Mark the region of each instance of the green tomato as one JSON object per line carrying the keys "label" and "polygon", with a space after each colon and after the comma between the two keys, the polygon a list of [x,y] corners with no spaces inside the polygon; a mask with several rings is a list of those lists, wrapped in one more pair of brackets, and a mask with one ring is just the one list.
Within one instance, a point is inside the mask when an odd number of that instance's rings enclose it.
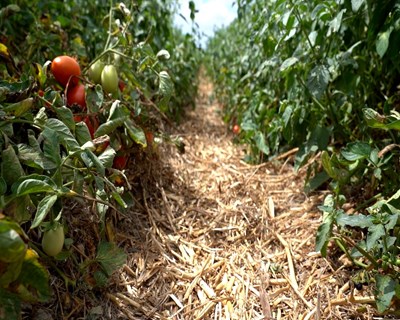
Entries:
{"label": "green tomato", "polygon": [[103,88],[107,93],[116,94],[118,91],[118,83],[119,81],[117,72],[116,68],[112,65],[106,65],[103,70],[101,74],[101,84]]}
{"label": "green tomato", "polygon": [[89,77],[94,83],[99,84],[101,83],[101,76],[104,66],[104,64],[99,60],[92,64],[90,68],[89,67],[88,75]]}
{"label": "green tomato", "polygon": [[56,227],[45,232],[42,239],[42,248],[45,253],[50,256],[55,256],[60,253],[63,247],[64,243],[64,239],[65,239],[63,226],[59,224]]}

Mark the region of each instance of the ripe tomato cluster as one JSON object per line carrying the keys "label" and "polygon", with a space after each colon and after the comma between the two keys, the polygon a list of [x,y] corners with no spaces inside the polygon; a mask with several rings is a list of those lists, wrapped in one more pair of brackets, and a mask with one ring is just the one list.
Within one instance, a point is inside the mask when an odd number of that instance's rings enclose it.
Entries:
{"label": "ripe tomato cluster", "polygon": [[[74,122],[84,121],[87,126],[92,138],[93,139],[100,124],[97,115],[84,115],[87,110],[86,99],[86,87],[81,81],[81,69],[77,61],[72,57],[64,55],[54,58],[51,64],[51,71],[55,79],[66,91],[66,102],[68,107],[78,106],[80,110],[79,114],[74,114]],[[99,59],[91,65],[88,71],[88,77],[93,83],[101,85],[104,91],[114,97],[118,94],[118,90],[124,91],[125,83],[119,79],[117,70],[113,64],[104,65]],[[129,159],[127,155],[118,155],[114,160],[114,168],[121,170],[125,168]]]}

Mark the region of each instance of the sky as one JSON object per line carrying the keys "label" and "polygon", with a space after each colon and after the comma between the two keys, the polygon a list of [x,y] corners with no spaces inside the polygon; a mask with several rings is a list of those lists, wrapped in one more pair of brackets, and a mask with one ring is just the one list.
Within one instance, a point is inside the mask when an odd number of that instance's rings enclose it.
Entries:
{"label": "sky", "polygon": [[[197,12],[195,18],[196,23],[199,25],[200,32],[204,33],[207,36],[212,36],[215,29],[223,26],[227,26],[236,16],[236,5],[232,6],[235,0],[194,0]],[[187,22],[179,16],[175,16],[175,24],[185,32],[191,32],[191,25],[189,5],[189,0],[180,0],[180,12],[187,20]],[[201,42],[202,46],[207,41],[205,37]]]}

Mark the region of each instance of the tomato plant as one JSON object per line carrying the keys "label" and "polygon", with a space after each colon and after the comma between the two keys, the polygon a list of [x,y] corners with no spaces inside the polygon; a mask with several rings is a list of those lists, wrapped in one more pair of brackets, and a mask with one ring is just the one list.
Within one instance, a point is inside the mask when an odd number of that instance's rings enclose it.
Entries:
{"label": "tomato plant", "polygon": [[78,84],[81,71],[80,67],[77,61],[73,58],[69,56],[58,56],[52,60],[51,65],[51,70],[56,81],[60,83],[64,87],[69,83],[73,86]]}
{"label": "tomato plant", "polygon": [[[157,106],[161,112],[174,117],[180,114],[187,101],[194,101],[199,54],[192,37],[187,37],[174,29],[172,22],[172,2],[140,1],[129,7],[116,3],[85,2],[81,0],[49,3],[41,0],[34,7],[30,1],[22,0],[17,4],[6,0],[0,14],[1,59],[0,70],[0,106],[4,113],[0,120],[1,184],[0,209],[13,224],[4,236],[0,214],[0,232],[5,242],[1,242],[0,277],[2,284],[0,295],[0,319],[18,319],[22,302],[44,302],[50,297],[48,269],[53,276],[58,277],[79,296],[81,285],[67,275],[71,273],[81,279],[94,265],[98,267],[89,286],[105,286],[113,270],[124,264],[126,257],[123,251],[103,238],[105,222],[110,208],[125,210],[129,208],[131,199],[129,178],[112,167],[124,169],[129,159],[141,153],[146,159],[146,129],[150,127],[161,130],[150,105]],[[98,242],[86,246],[85,256],[73,246],[62,249],[62,227],[44,232],[42,240],[38,231],[46,229],[50,223],[61,217],[66,226],[74,224],[74,230],[93,231],[93,239]],[[68,264],[57,263],[57,268],[43,265],[35,252],[42,250],[50,256],[57,255]],[[12,266],[2,264],[11,256],[21,268],[14,268],[13,278],[19,280],[9,286],[2,281],[11,273]],[[16,307],[13,313],[4,313],[3,292],[10,293],[11,301]],[[72,219],[71,207],[90,206],[91,211],[82,210],[82,219]],[[90,227],[79,225],[80,221],[95,221]],[[176,49],[176,59],[169,59],[170,53]],[[35,271],[35,279],[29,279],[28,274]],[[125,147],[123,157],[116,152]],[[102,68],[100,61],[104,61],[109,66]],[[92,67],[88,61],[97,61]],[[53,318],[59,318],[61,314],[54,314]],[[27,301],[27,291],[32,293]],[[43,241],[42,247],[36,245]]]}

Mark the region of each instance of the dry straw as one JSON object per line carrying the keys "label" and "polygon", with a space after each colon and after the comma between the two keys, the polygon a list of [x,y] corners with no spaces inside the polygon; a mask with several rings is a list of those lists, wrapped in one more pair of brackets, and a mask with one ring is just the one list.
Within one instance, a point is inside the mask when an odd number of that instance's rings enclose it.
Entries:
{"label": "dry straw", "polygon": [[295,173],[291,165],[296,150],[291,150],[270,163],[253,166],[242,161],[244,154],[242,146],[233,144],[233,134],[227,131],[226,126],[221,120],[219,105],[210,103],[211,86],[203,82],[200,89],[201,95],[196,110],[188,112],[187,119],[178,133],[185,140],[186,152],[180,155],[175,148],[167,147],[161,151],[161,165],[152,168],[152,173],[156,172],[156,185],[142,182],[143,192],[137,195],[137,205],[129,217],[125,217],[118,223],[126,228],[117,237],[129,253],[127,264],[115,278],[115,290],[107,296],[116,319],[216,319],[248,320],[291,319],[373,319],[373,309],[368,305],[374,302],[369,293],[355,292],[346,286],[354,270],[343,266],[335,260],[325,259],[314,251],[315,233],[321,221],[321,214],[317,208],[325,196],[321,191],[307,196],[302,192],[305,170]]}

